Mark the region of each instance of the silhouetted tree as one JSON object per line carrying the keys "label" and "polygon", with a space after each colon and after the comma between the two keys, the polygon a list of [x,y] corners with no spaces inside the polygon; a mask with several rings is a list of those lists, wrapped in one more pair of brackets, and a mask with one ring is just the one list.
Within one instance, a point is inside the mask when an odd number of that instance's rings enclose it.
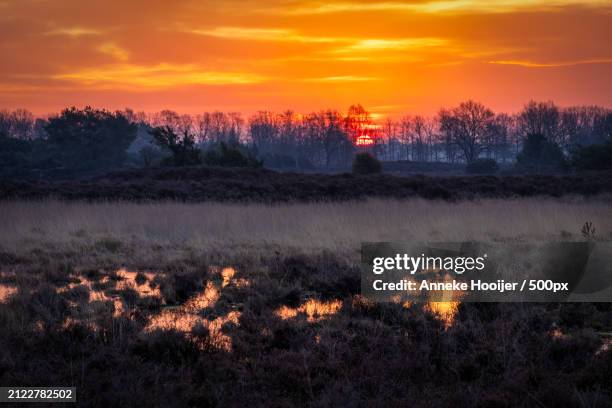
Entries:
{"label": "silhouetted tree", "polygon": [[20,167],[28,164],[30,160],[30,156],[32,149],[33,142],[29,140],[16,138],[7,136],[5,132],[0,129],[0,174],[4,173],[12,167]]}
{"label": "silhouetted tree", "polygon": [[45,126],[47,153],[62,164],[64,168],[82,170],[106,170],[120,167],[125,161],[127,156],[126,150],[135,138],[137,126],[129,122],[123,114],[119,112],[114,113],[104,110],[99,110],[88,107],[82,110],[72,107],[63,111],[57,116],[51,117]]}
{"label": "silhouetted tree", "polygon": [[164,160],[164,164],[179,166],[201,164],[200,150],[196,147],[194,137],[193,135],[187,132],[182,136],[177,135],[170,126],[160,126],[152,129],[150,132],[156,142],[162,149],[166,149],[170,151],[172,155],[170,158]]}
{"label": "silhouetted tree", "polygon": [[373,174],[381,172],[382,168],[380,161],[368,153],[356,153],[353,163],[352,168],[353,173],[358,174]]}
{"label": "silhouetted tree", "polygon": [[236,144],[230,145],[223,142],[218,143],[220,144],[210,147],[204,154],[203,162],[208,165],[228,167],[261,167],[263,163],[259,160],[250,152]]}
{"label": "silhouetted tree", "polygon": [[560,144],[560,117],[559,108],[552,102],[541,102],[529,101],[518,115],[518,126],[524,139],[530,135],[541,135],[547,140],[555,143]]}
{"label": "silhouetted tree", "polygon": [[552,141],[548,140],[541,134],[535,133],[537,134],[529,134],[526,138],[523,144],[523,150],[517,155],[517,162],[518,166],[531,167],[562,166],[565,162],[565,158],[563,153],[559,146]]}
{"label": "silhouetted tree", "polygon": [[612,141],[609,141],[603,144],[593,145],[576,148],[572,153],[572,165],[579,170],[605,170],[612,169]]}
{"label": "silhouetted tree", "polygon": [[494,113],[483,105],[473,101],[462,102],[458,107],[448,110],[442,110],[439,115],[440,125],[441,131],[445,133],[453,143],[457,145],[463,153],[466,162],[469,163],[478,158],[482,149],[482,145],[490,129],[489,127],[494,117]]}

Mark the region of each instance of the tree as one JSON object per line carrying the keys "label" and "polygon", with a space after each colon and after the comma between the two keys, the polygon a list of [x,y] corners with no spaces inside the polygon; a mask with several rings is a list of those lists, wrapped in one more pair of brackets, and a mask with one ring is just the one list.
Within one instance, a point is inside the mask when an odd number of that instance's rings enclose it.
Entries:
{"label": "tree", "polygon": [[560,115],[558,107],[552,102],[540,102],[530,101],[518,115],[518,126],[523,137],[530,135],[542,135],[545,139],[556,143],[560,143]]}
{"label": "tree", "polygon": [[563,152],[557,144],[547,139],[541,134],[529,134],[523,144],[523,150],[517,155],[517,165],[525,167],[544,167],[548,166],[559,167],[565,163],[565,158]]}
{"label": "tree", "polygon": [[274,151],[274,145],[278,137],[279,131],[279,124],[276,116],[270,112],[262,111],[253,116],[249,121],[249,132],[252,142],[259,153],[262,154],[269,153]]}
{"label": "tree", "polygon": [[13,111],[3,110],[0,111],[0,133],[4,134],[6,137],[10,137],[25,140],[34,138],[35,134],[35,123],[36,121],[32,113],[24,109],[17,109]]}
{"label": "tree", "polygon": [[50,117],[44,128],[47,134],[46,145],[46,153],[61,163],[65,168],[77,170],[108,170],[122,166],[127,157],[127,149],[136,136],[137,125],[129,122],[125,116],[119,112],[114,113],[104,110],[99,110],[88,107],[82,110],[73,107],[62,111],[58,116]]}
{"label": "tree", "polygon": [[16,138],[7,136],[4,131],[0,130],[0,173],[3,173],[13,167],[19,167],[29,164],[33,141],[26,139]]}
{"label": "tree", "polygon": [[176,166],[180,166],[200,164],[201,163],[200,150],[196,147],[194,135],[190,133],[186,133],[182,136],[177,135],[170,126],[162,126],[151,129],[150,132],[156,142],[162,149],[166,149],[170,151],[172,155],[165,163]]}
{"label": "tree", "polygon": [[204,155],[203,163],[210,165],[228,167],[260,167],[264,164],[259,160],[251,153],[237,144],[229,145],[224,142],[220,142],[219,144],[208,149]]}
{"label": "tree", "polygon": [[380,161],[368,153],[360,153],[356,154],[353,162],[352,169],[353,173],[358,174],[375,174],[381,172],[382,168]]}
{"label": "tree", "polygon": [[501,113],[495,116],[495,118],[489,123],[488,130],[485,140],[485,144],[484,148],[486,152],[487,157],[495,159],[496,161],[501,160],[505,161],[510,153],[510,134],[513,124],[513,120],[509,115]]}
{"label": "tree", "polygon": [[450,110],[442,110],[439,115],[440,125],[441,131],[446,134],[453,143],[459,147],[462,152],[467,163],[469,163],[477,159],[481,151],[483,142],[488,134],[490,124],[494,117],[494,113],[483,105],[470,100],[462,103],[457,107]]}
{"label": "tree", "polygon": [[572,165],[579,170],[607,170],[612,169],[612,141],[609,141],[601,145],[592,145],[575,149],[572,154]]}

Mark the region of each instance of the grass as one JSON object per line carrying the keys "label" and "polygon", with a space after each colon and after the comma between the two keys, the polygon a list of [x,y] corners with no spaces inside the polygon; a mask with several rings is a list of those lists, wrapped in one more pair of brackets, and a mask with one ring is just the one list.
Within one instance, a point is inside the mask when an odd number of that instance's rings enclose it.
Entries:
{"label": "grass", "polygon": [[172,245],[195,249],[234,252],[236,248],[292,248],[305,251],[326,249],[341,254],[354,254],[362,241],[460,240],[582,240],[581,228],[587,220],[596,226],[600,238],[609,238],[612,233],[612,202],[608,199],[564,199],[527,198],[523,199],[487,199],[453,203],[417,199],[407,200],[386,200],[376,199],[339,203],[284,204],[241,204],[160,202],[139,204],[126,202],[92,203],[55,201],[51,200],[24,202],[0,202],[0,223],[3,227],[0,237],[0,246],[6,249],[21,250],[44,244],[69,248],[86,244],[96,245],[100,251],[119,252],[123,244]]}
{"label": "grass", "polygon": [[609,239],[612,232],[612,202],[606,197],[588,199],[488,199],[450,203],[441,201],[374,199],[339,203],[247,204],[152,202],[3,201],[0,209],[0,384],[19,386],[54,385],[77,386],[78,406],[154,406],[175,407],[258,406],[401,406],[506,407],[551,406],[602,407],[612,405],[612,352],[600,334],[612,329],[612,308],[606,304],[461,304],[429,306],[374,303],[361,297],[357,265],[361,241],[444,240],[486,240],[509,241],[586,239],[580,230],[587,220],[597,230],[594,239]]}
{"label": "grass", "polygon": [[420,175],[401,177],[385,174],[364,175],[344,174],[331,175],[321,174],[278,173],[270,170],[245,168],[224,168],[193,166],[126,170],[87,180],[59,182],[16,182],[0,180],[0,199],[38,199],[52,197],[70,200],[124,200],[139,201],[172,199],[195,202],[262,202],[267,203],[290,202],[345,201],[371,197],[400,199],[417,198],[450,200],[486,198],[536,197],[540,196],[557,197],[572,195],[589,196],[612,193],[612,171],[555,175],[493,176],[457,176],[433,177]]}

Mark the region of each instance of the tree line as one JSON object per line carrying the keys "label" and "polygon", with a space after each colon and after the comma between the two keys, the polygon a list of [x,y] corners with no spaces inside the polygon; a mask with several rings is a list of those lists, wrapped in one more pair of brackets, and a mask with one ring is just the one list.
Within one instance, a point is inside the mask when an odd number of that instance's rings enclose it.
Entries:
{"label": "tree line", "polygon": [[0,111],[0,169],[4,175],[17,175],[21,172],[32,174],[53,171],[61,173],[94,173],[130,166],[205,164],[258,165],[297,170],[332,169],[347,169],[358,152],[367,152],[382,161],[407,161],[461,163],[470,164],[487,159],[492,162],[531,165],[562,165],[565,161],[600,155],[600,151],[589,146],[609,146],[612,139],[612,109],[595,106],[559,107],[551,102],[528,102],[517,114],[497,113],[476,101],[467,101],[451,108],[444,108],[432,117],[416,115],[376,122],[368,111],[359,105],[352,105],[346,113],[335,110],[325,110],[304,114],[288,111],[280,113],[261,111],[245,119],[240,113],[208,112],[197,115],[187,115],[168,110],[150,114],[127,110],[113,112],[91,108],[78,109],[73,107],[45,118],[38,118],[26,110]]}

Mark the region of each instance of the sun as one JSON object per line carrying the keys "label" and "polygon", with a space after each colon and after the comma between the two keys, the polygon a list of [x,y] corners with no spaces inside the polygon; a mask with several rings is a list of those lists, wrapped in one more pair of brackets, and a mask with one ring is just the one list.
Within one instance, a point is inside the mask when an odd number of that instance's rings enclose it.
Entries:
{"label": "sun", "polygon": [[374,144],[374,140],[369,135],[363,134],[359,136],[358,136],[355,142],[356,146],[370,146]]}

